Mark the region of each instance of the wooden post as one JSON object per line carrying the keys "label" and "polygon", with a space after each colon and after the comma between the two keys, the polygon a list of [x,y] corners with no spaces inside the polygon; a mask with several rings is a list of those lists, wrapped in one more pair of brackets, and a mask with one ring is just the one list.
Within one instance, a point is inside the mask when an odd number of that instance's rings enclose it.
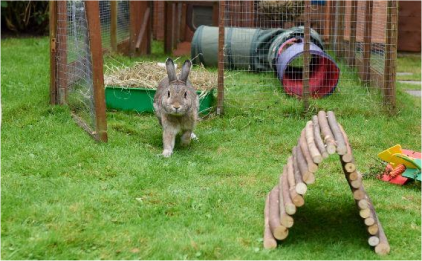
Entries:
{"label": "wooden post", "polygon": [[110,40],[111,48],[113,52],[117,52],[117,19],[118,13],[117,8],[118,10],[118,4],[117,0],[111,0],[110,3],[110,20],[111,18],[110,25]]}
{"label": "wooden post", "polygon": [[95,110],[96,116],[96,136],[100,141],[107,142],[107,127],[106,114],[104,86],[103,69],[103,62],[101,38],[101,29],[99,17],[99,1],[86,1],[85,4],[88,27],[89,41],[91,54],[92,66],[92,72]]}
{"label": "wooden post", "polygon": [[373,1],[371,0],[367,0],[365,6],[365,13],[364,32],[364,36],[363,57],[363,71],[362,80],[364,84],[369,84],[370,82],[370,67],[371,51],[371,47],[372,25],[372,19]]}
{"label": "wooden post", "polygon": [[336,40],[336,53],[339,58],[344,57],[344,28],[345,8],[345,1],[339,1],[338,4],[339,4],[338,13],[338,20],[336,25],[338,29],[337,31]]}
{"label": "wooden post", "polygon": [[[146,41],[148,37],[146,37],[145,32],[146,34],[148,24],[150,19],[150,8],[148,7],[145,12],[140,30],[139,34],[138,34],[136,43],[135,48],[138,52],[139,49],[144,54],[147,52],[146,47],[147,49],[145,42]],[[141,47],[141,43],[144,48],[142,50]]]}
{"label": "wooden post", "polygon": [[[150,1],[129,1],[130,9],[130,56],[137,56],[142,55],[149,54],[150,50],[151,32],[151,15],[148,15],[147,11],[149,7]],[[144,33],[141,43],[139,48],[136,48],[137,41],[139,36],[141,32],[142,22],[143,20],[146,21]]]}
{"label": "wooden post", "polygon": [[219,30],[218,49],[219,47],[218,54],[218,83],[217,106],[217,115],[221,115],[224,114],[224,110],[223,106],[224,102],[224,62],[225,28],[224,17],[225,19],[225,1],[220,1],[219,4]]}
{"label": "wooden post", "polygon": [[57,62],[56,58],[57,52],[56,46],[57,18],[57,1],[49,1],[49,20],[50,48],[50,104],[57,104],[57,84],[56,80],[57,66]]}
{"label": "wooden post", "polygon": [[387,27],[386,48],[384,72],[384,104],[388,106],[390,110],[394,111],[396,107],[396,90],[395,86],[396,76],[397,46],[398,29],[398,8],[396,0],[388,1],[387,10]]}
{"label": "wooden post", "polygon": [[173,17],[173,13],[174,3],[167,1],[165,1],[164,6],[164,27],[164,50],[166,54],[171,54],[173,50],[173,40],[174,42],[173,33],[174,21]]}
{"label": "wooden post", "polygon": [[57,88],[58,104],[65,104],[67,99],[67,1],[57,1],[56,6],[57,4],[57,28],[56,47],[58,60],[57,61],[57,78],[58,83]]}
{"label": "wooden post", "polygon": [[329,31],[329,35],[330,49],[334,50],[335,46],[335,35],[336,17],[336,9],[337,1],[335,0],[330,0],[330,16]]}
{"label": "wooden post", "polygon": [[310,13],[311,11],[310,6],[310,2],[311,1],[307,0],[305,2],[305,8],[304,13],[305,17],[304,34],[304,42],[303,65],[303,80],[302,78],[303,86],[303,90],[302,94],[304,110],[306,113],[309,109],[309,79],[310,71],[309,73],[310,64],[310,60],[311,56],[310,51]]}
{"label": "wooden post", "polygon": [[357,16],[357,0],[353,0],[352,2],[351,0],[351,5],[350,24],[350,36],[349,43],[348,58],[348,62],[349,66],[354,67],[355,65],[356,42],[356,36]]}

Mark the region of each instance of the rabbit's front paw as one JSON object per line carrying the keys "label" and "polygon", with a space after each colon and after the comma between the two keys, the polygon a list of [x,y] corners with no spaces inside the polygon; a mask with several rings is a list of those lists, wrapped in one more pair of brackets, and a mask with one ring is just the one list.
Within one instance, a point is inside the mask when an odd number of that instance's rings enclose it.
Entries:
{"label": "rabbit's front paw", "polygon": [[166,158],[171,156],[172,155],[172,151],[170,150],[164,150],[162,154],[165,158],[166,156]]}

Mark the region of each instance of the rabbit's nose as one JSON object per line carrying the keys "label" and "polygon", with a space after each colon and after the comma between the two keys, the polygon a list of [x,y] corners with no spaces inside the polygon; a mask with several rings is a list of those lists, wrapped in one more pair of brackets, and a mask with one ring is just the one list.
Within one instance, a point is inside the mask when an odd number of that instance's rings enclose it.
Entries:
{"label": "rabbit's nose", "polygon": [[173,108],[177,111],[180,107],[180,105],[174,105]]}

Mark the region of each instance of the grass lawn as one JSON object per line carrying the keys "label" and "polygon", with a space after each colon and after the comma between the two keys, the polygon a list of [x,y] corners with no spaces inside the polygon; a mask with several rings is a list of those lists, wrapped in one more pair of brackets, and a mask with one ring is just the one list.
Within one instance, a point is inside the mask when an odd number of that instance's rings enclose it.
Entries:
{"label": "grass lawn", "polygon": [[[1,137],[1,181],[1,258],[7,259],[420,259],[421,255],[421,194],[420,183],[412,183],[401,187],[379,181],[374,177],[384,168],[377,156],[378,152],[400,143],[404,148],[421,151],[421,99],[406,94],[398,85],[397,98],[398,110],[396,116],[389,116],[379,107],[380,99],[375,92],[359,86],[356,80],[340,81],[338,93],[346,92],[351,95],[334,95],[311,103],[315,112],[320,109],[335,111],[338,120],[344,127],[352,144],[358,169],[365,175],[364,185],[374,204],[391,246],[391,254],[380,258],[367,243],[368,236],[340,167],[338,158],[333,156],[322,164],[316,176],[316,183],[309,187],[304,206],[294,215],[295,223],[288,237],[276,250],[268,251],[262,248],[263,212],[265,196],[277,182],[282,169],[310,115],[302,116],[300,102],[284,95],[275,87],[262,92],[257,85],[262,78],[252,74],[242,74],[238,82],[227,90],[227,104],[225,117],[210,116],[199,122],[196,132],[200,140],[185,150],[176,145],[175,155],[168,159],[157,156],[162,152],[161,130],[154,115],[108,111],[109,144],[97,144],[74,123],[66,106],[49,106],[49,42],[47,38],[31,39],[7,39],[1,41],[2,118]],[[124,58],[116,58],[127,64],[134,62]],[[158,54],[148,59],[163,58]]]}

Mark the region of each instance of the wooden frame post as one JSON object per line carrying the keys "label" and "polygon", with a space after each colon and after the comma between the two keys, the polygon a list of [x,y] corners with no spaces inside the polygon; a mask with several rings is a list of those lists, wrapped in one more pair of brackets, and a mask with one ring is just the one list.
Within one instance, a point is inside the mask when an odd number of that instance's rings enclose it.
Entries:
{"label": "wooden frame post", "polygon": [[107,134],[107,124],[106,115],[105,96],[103,72],[103,57],[101,39],[101,27],[99,17],[99,1],[85,1],[86,13],[88,26],[89,42],[91,54],[93,81],[94,100],[96,119],[96,136],[100,141],[107,142],[108,139]]}
{"label": "wooden frame post", "polygon": [[355,66],[355,62],[356,42],[356,37],[357,17],[357,0],[352,0],[351,3],[350,24],[350,36],[349,41],[348,58],[348,62],[349,66],[353,67]]}
{"label": "wooden frame post", "polygon": [[174,3],[169,1],[165,1],[164,6],[164,28],[164,52],[171,55],[171,54],[173,50],[174,44],[173,42],[175,41],[174,36],[174,13],[175,5]]}
{"label": "wooden frame post", "polygon": [[113,52],[117,52],[117,30],[118,8],[118,4],[117,0],[110,0],[110,20],[111,18],[110,27],[110,40],[111,48]]}
{"label": "wooden frame post", "polygon": [[57,90],[56,74],[57,74],[56,46],[57,26],[57,1],[49,1],[49,20],[50,48],[50,104],[54,105],[58,103]]}
{"label": "wooden frame post", "polygon": [[225,34],[225,20],[224,22],[225,14],[225,1],[220,1],[219,4],[219,24],[218,53],[218,82],[217,105],[217,115],[223,115],[224,113],[224,56]]}
{"label": "wooden frame post", "polygon": [[67,96],[67,62],[67,1],[57,1],[56,5],[57,9],[57,22],[56,24],[57,28],[60,28],[60,31],[56,32],[57,35],[56,40],[56,51],[58,60],[56,60],[57,66],[56,65],[57,71],[57,83],[56,81],[57,86],[56,91],[57,89],[56,101],[60,104],[66,104]]}
{"label": "wooden frame post", "polygon": [[[150,1],[129,1],[130,9],[130,57],[144,55],[150,53],[151,29],[151,19],[152,15],[150,15],[151,11],[150,5]],[[143,28],[144,32],[140,43],[140,47],[136,48],[139,37]]]}
{"label": "wooden frame post", "polygon": [[336,9],[337,1],[335,0],[330,0],[330,13],[329,32],[329,41],[330,49],[334,50],[335,48],[335,33],[336,15]]}
{"label": "wooden frame post", "polygon": [[344,57],[344,31],[345,5],[345,1],[343,0],[336,3],[339,5],[338,10],[338,16],[337,27],[338,29],[336,37],[336,52],[338,57],[340,58]]}
{"label": "wooden frame post", "polygon": [[305,8],[304,13],[305,17],[304,32],[304,42],[303,65],[303,73],[302,84],[303,86],[302,95],[304,110],[305,114],[309,109],[309,95],[310,97],[309,88],[309,77],[310,73],[309,71],[311,55],[310,52],[310,15],[311,9],[309,0],[305,0]]}
{"label": "wooden frame post", "polygon": [[390,110],[394,111],[396,107],[396,89],[395,85],[396,77],[397,46],[398,36],[398,5],[396,0],[389,0],[387,6],[387,29],[385,57],[384,76],[384,84],[383,88],[384,100],[384,104],[388,106]]}
{"label": "wooden frame post", "polygon": [[367,85],[370,84],[370,67],[371,51],[371,47],[372,25],[372,21],[373,1],[371,0],[367,0],[365,3],[365,12],[364,33],[363,60],[363,72],[362,79],[363,83]]}

